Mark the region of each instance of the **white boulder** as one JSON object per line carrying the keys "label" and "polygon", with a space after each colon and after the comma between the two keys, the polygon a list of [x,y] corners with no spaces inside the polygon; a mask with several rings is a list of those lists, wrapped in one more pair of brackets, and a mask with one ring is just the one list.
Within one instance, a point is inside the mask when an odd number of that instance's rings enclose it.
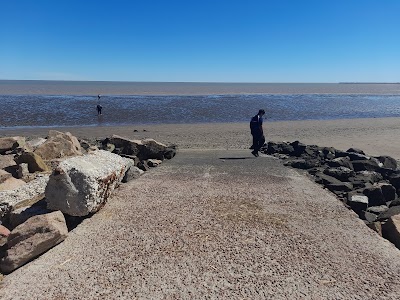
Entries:
{"label": "white boulder", "polygon": [[47,186],[45,192],[46,199],[49,209],[60,210],[64,213],[73,216],[84,216],[99,210],[109,197],[113,190],[119,185],[128,169],[134,164],[133,160],[121,157],[115,154],[103,150],[95,151],[83,156],[69,158],[60,163],[51,175]]}

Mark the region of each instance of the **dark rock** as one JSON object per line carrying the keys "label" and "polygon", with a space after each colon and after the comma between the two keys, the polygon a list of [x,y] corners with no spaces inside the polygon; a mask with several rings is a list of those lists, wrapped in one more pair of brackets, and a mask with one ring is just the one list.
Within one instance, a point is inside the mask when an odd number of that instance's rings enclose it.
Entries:
{"label": "dark rock", "polygon": [[391,183],[396,189],[400,189],[400,174],[394,174],[389,177],[390,184]]}
{"label": "dark rock", "polygon": [[382,225],[382,233],[383,237],[387,239],[393,243],[396,247],[400,249],[400,215],[395,215],[390,217],[386,223]]}
{"label": "dark rock", "polygon": [[356,172],[356,174],[351,177],[349,177],[349,181],[351,182],[362,181],[371,183],[375,183],[380,181],[384,179],[383,178],[381,174],[373,171],[358,171],[360,172]]}
{"label": "dark rock", "polygon": [[349,192],[352,191],[353,187],[353,185],[351,183],[347,182],[342,182],[334,184],[329,184],[325,186],[331,191]]}
{"label": "dark rock", "polygon": [[395,215],[400,214],[400,206],[395,206],[391,207],[386,211],[378,215],[378,220],[384,220],[389,218]]}
{"label": "dark rock", "polygon": [[368,200],[369,206],[374,206],[385,205],[386,203],[385,199],[380,186],[374,186],[366,188],[363,190],[363,194],[368,197]]}
{"label": "dark rock", "polygon": [[314,175],[318,173],[323,173],[325,169],[326,168],[320,167],[313,167],[315,168],[308,169],[307,172],[312,175]]}
{"label": "dark rock", "polygon": [[144,171],[148,171],[150,168],[147,163],[146,161],[140,161],[137,165],[138,168]]}
{"label": "dark rock", "polygon": [[341,181],[348,181],[349,177],[353,176],[355,172],[350,169],[345,167],[339,167],[337,168],[331,168],[325,169],[324,174],[331,176]]}
{"label": "dark rock", "polygon": [[355,171],[376,171],[380,169],[379,165],[374,161],[368,160],[354,160],[356,161],[352,161],[353,166]]}
{"label": "dark rock", "polygon": [[397,168],[397,161],[393,158],[389,156],[380,156],[376,158],[383,164],[384,168],[393,169],[391,170],[396,170]]}
{"label": "dark rock", "polygon": [[265,154],[269,154],[280,153],[281,151],[281,149],[280,144],[279,144],[275,142],[268,142],[267,146],[267,150]]}
{"label": "dark rock", "polygon": [[396,190],[392,185],[384,183],[381,183],[380,186],[384,197],[386,202],[391,201],[392,201],[397,198],[396,191]]}
{"label": "dark rock", "polygon": [[392,201],[391,202],[389,206],[389,207],[398,206],[400,205],[400,198],[398,198]]}
{"label": "dark rock", "polygon": [[339,150],[336,149],[336,150],[335,154],[336,158],[348,157],[348,152],[343,151]]}
{"label": "dark rock", "polygon": [[315,182],[325,185],[334,184],[340,184],[341,182],[341,181],[331,176],[322,173],[319,173],[315,174]]}
{"label": "dark rock", "polygon": [[349,148],[346,152],[356,153],[364,155],[366,154],[361,150],[357,148]]}
{"label": "dark rock", "polygon": [[291,154],[291,155],[299,157],[300,156],[303,154],[307,146],[307,145],[304,144],[298,141],[296,141],[290,144],[293,148],[294,150]]}
{"label": "dark rock", "polygon": [[371,159],[370,158],[364,155],[356,153],[347,153],[347,155],[350,159],[352,161],[367,160]]}
{"label": "dark rock", "polygon": [[349,169],[353,170],[353,166],[349,158],[347,157],[338,157],[340,158],[335,158],[327,162],[328,166],[331,167],[345,167]]}
{"label": "dark rock", "polygon": [[368,197],[363,195],[358,194],[354,192],[348,194],[347,203],[353,211],[360,215],[361,213],[367,209],[368,205]]}
{"label": "dark rock", "polygon": [[385,205],[382,205],[378,206],[374,206],[368,207],[366,211],[370,212],[371,213],[378,214],[378,215],[382,213],[387,211],[389,208]]}
{"label": "dark rock", "polygon": [[308,169],[320,166],[320,162],[317,160],[311,159],[307,160],[303,159],[297,159],[290,162],[290,166],[291,166],[294,168],[304,169]]}
{"label": "dark rock", "polygon": [[336,154],[336,149],[332,147],[324,147],[322,150],[322,152],[324,156],[324,158],[330,160],[335,158],[336,157],[335,152]]}
{"label": "dark rock", "polygon": [[164,158],[168,159],[172,159],[176,154],[176,150],[172,148],[167,148],[165,152],[164,153]]}
{"label": "dark rock", "polygon": [[282,143],[281,145],[281,149],[280,153],[284,154],[288,154],[289,155],[294,152],[294,147],[287,143]]}

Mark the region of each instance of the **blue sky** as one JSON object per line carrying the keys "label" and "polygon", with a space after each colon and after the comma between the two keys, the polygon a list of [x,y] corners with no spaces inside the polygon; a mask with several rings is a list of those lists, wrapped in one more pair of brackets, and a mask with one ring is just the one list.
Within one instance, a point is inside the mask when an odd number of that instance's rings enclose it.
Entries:
{"label": "blue sky", "polygon": [[140,1],[42,0],[24,0],[12,1],[0,0],[0,79],[98,80],[133,81],[180,81],[225,82],[328,82],[351,81],[400,82],[400,0],[301,0],[201,1],[158,1],[144,0]]}

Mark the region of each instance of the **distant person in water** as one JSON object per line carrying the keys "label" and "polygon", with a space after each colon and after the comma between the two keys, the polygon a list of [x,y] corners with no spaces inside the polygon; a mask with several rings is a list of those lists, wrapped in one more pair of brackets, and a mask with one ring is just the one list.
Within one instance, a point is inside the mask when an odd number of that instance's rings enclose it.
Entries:
{"label": "distant person in water", "polygon": [[102,107],[99,102],[100,102],[100,93],[98,96],[98,103],[96,107],[98,115],[102,115]]}
{"label": "distant person in water", "polygon": [[264,144],[265,143],[265,139],[263,131],[263,116],[265,115],[265,111],[261,108],[258,113],[258,114],[253,117],[252,118],[250,122],[250,128],[253,139],[253,144],[251,148],[254,151],[250,152],[256,157],[260,156],[259,155],[258,153],[260,149]]}

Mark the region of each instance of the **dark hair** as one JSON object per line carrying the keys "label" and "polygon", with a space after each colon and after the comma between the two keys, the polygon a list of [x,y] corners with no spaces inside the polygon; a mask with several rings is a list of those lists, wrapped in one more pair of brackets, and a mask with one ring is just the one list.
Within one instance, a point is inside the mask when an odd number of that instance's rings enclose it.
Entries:
{"label": "dark hair", "polygon": [[265,110],[264,109],[260,109],[258,113],[260,115],[261,114],[265,114]]}

